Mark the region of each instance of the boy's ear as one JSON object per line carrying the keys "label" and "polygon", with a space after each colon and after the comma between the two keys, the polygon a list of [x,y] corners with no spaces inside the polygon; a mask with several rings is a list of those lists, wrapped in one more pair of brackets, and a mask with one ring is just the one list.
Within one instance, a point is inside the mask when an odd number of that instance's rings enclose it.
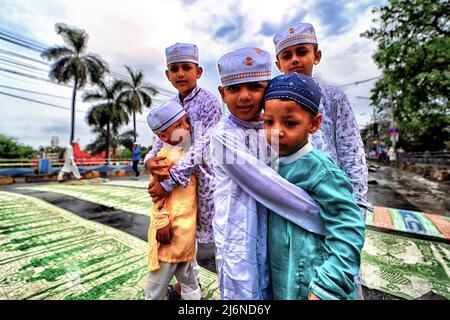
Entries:
{"label": "boy's ear", "polygon": [[276,59],[275,63],[278,69],[282,74],[283,72],[281,69],[281,65],[279,61],[277,60]]}
{"label": "boy's ear", "polygon": [[162,132],[160,132],[156,133],[156,134],[160,140],[164,141],[165,142],[167,141],[167,137],[168,138],[166,133]]}
{"label": "boy's ear", "polygon": [[223,102],[226,103],[225,100],[225,96],[224,91],[225,93],[225,88],[222,86],[218,86],[218,90],[221,96]]}
{"label": "boy's ear", "polygon": [[167,68],[165,71],[165,74],[168,80],[170,81],[169,75],[169,71]]}
{"label": "boy's ear", "polygon": [[200,66],[198,66],[197,69],[197,79],[200,79],[203,73],[203,68]]}
{"label": "boy's ear", "polygon": [[320,113],[313,117],[312,125],[309,131],[310,134],[312,134],[316,132],[320,129],[323,117],[322,118],[322,113],[321,115]]}
{"label": "boy's ear", "polygon": [[321,50],[316,50],[314,54],[315,54],[314,65],[320,64],[318,63],[320,62],[322,55]]}

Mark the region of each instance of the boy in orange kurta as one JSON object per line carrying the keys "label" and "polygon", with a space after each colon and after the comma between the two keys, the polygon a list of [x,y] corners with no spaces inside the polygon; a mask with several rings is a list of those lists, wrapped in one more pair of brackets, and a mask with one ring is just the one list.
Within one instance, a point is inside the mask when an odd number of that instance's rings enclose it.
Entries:
{"label": "boy in orange kurta", "polygon": [[[196,178],[192,175],[187,187],[179,186],[175,187],[169,197],[153,204],[148,235],[149,250],[148,261],[149,273],[145,293],[146,300],[165,300],[166,291],[171,279],[175,276],[181,287],[181,300],[201,300],[201,291],[197,278],[197,272],[194,261],[196,252],[196,241],[195,237],[197,213]],[[190,127],[187,116],[181,105],[173,100],[163,105],[150,111],[147,121],[151,129],[164,143],[163,148],[159,151],[158,156],[164,156],[166,164],[170,167],[176,164],[184,155],[190,144]]]}

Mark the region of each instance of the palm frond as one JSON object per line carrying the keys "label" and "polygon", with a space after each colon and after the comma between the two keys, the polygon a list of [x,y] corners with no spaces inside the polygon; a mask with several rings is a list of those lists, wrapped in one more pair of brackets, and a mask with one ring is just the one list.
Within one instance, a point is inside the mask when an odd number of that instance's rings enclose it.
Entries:
{"label": "palm frond", "polygon": [[88,36],[85,31],[77,27],[67,25],[63,23],[57,23],[55,26],[57,34],[61,35],[63,38],[65,43],[75,51],[77,55],[81,55],[85,52],[88,40]]}
{"label": "palm frond", "polygon": [[46,49],[41,52],[40,56],[48,60],[52,60],[60,58],[64,58],[68,56],[74,56],[75,52],[64,46],[54,46],[56,47],[51,47]]}

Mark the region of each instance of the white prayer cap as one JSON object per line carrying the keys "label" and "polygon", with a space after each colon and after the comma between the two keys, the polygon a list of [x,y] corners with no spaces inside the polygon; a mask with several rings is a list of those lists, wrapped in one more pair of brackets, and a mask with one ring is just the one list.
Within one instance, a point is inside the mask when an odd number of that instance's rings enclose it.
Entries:
{"label": "white prayer cap", "polygon": [[177,43],[165,49],[166,54],[167,66],[173,63],[182,62],[191,62],[199,65],[199,55],[197,46],[193,44]]}
{"label": "white prayer cap", "polygon": [[271,57],[269,52],[256,48],[242,48],[231,52],[221,57],[218,61],[218,69],[223,87],[224,86],[229,86],[235,84],[270,80],[271,76]]}
{"label": "white prayer cap", "polygon": [[318,44],[317,39],[315,33],[314,27],[309,23],[297,23],[297,24],[289,26],[280,31],[274,36],[273,41],[275,45],[276,49],[276,56],[281,51],[286,48],[295,45],[312,43],[310,44]]}
{"label": "white prayer cap", "polygon": [[186,113],[182,106],[174,100],[170,100],[170,101],[158,107],[151,110],[150,111],[147,117],[147,122],[149,126],[154,133],[162,132],[164,131],[173,124],[186,114]]}

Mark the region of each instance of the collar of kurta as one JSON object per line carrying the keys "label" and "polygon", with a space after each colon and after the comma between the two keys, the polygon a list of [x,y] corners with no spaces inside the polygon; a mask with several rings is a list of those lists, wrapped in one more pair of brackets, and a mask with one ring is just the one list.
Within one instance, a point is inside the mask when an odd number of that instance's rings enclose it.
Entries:
{"label": "collar of kurta", "polygon": [[241,127],[249,129],[264,129],[264,122],[262,121],[248,121],[242,120],[237,117],[231,113],[229,114],[229,118],[232,122]]}
{"label": "collar of kurta", "polygon": [[176,101],[183,106],[187,103],[194,99],[197,96],[201,89],[200,87],[196,86],[192,92],[187,96],[186,96],[182,102],[178,94],[176,97]]}
{"label": "collar of kurta", "polygon": [[313,150],[312,144],[308,141],[307,144],[300,149],[296,152],[287,156],[283,157],[282,158],[281,156],[279,161],[280,165],[286,165],[294,162],[311,151]]}

